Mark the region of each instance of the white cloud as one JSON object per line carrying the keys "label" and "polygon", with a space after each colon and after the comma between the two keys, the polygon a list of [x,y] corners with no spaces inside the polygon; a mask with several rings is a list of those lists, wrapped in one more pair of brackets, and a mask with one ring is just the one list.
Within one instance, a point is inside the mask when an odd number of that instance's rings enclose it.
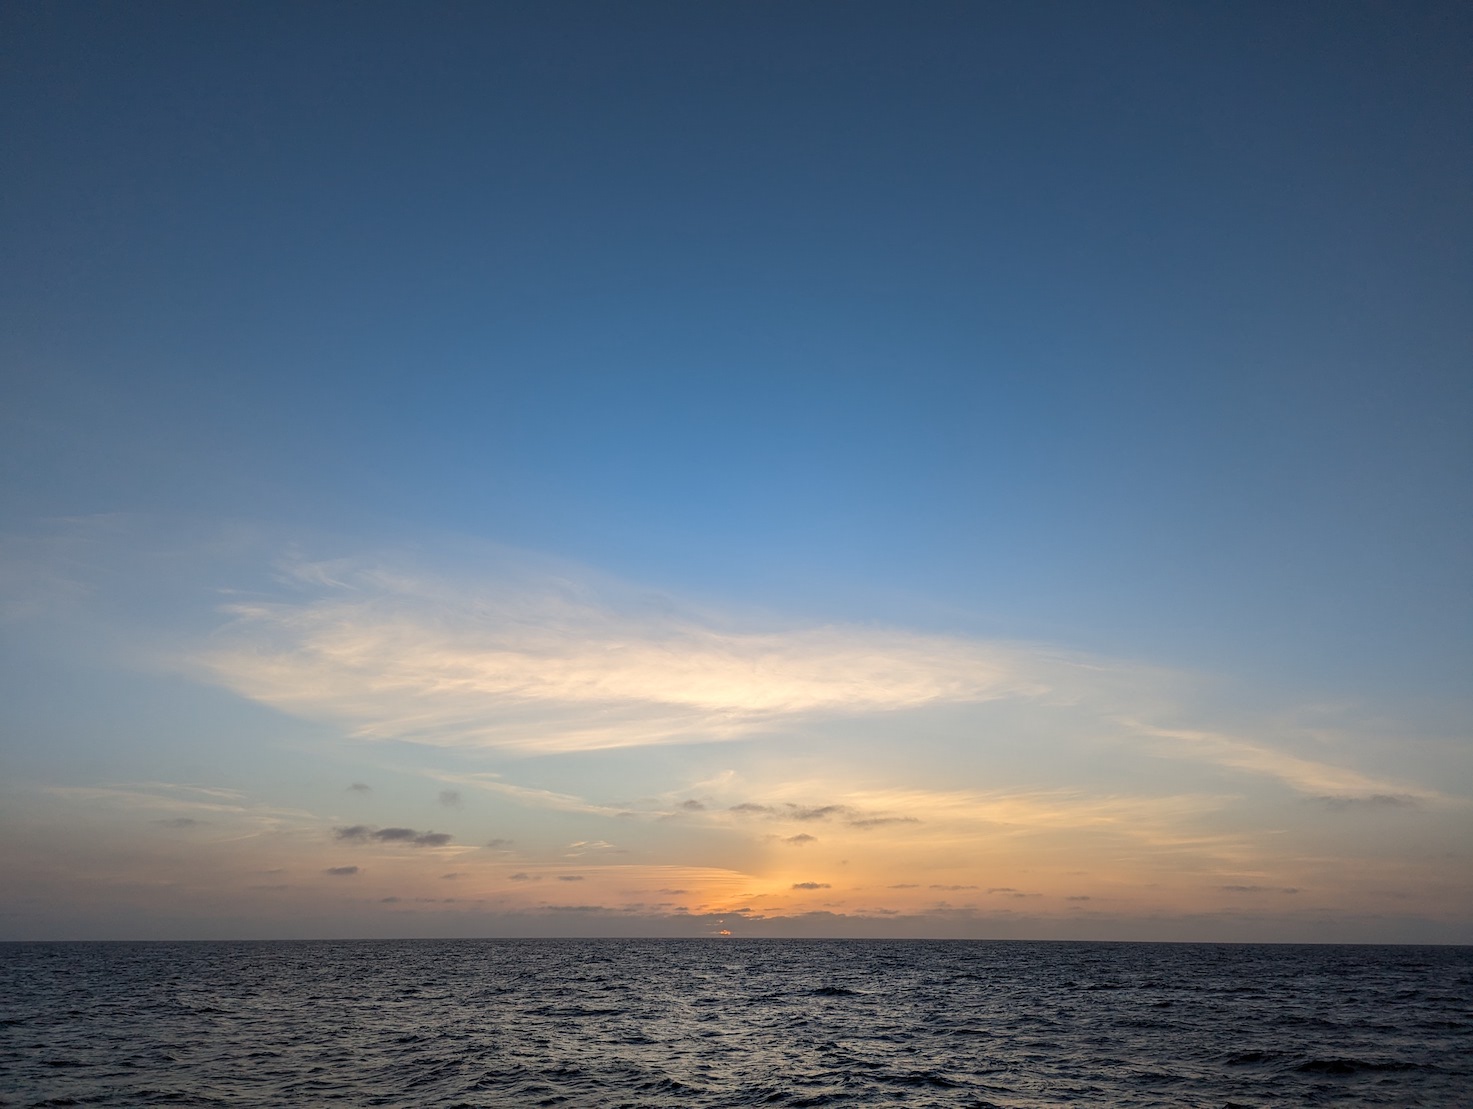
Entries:
{"label": "white cloud", "polygon": [[1297,791],[1311,796],[1350,799],[1389,795],[1430,799],[1439,797],[1435,792],[1368,776],[1353,770],[1303,758],[1260,743],[1228,735],[1200,730],[1162,728],[1129,720],[1128,725],[1140,735],[1167,742],[1166,751],[1173,756],[1205,760],[1219,766],[1273,778]]}
{"label": "white cloud", "polygon": [[234,604],[225,609],[233,618],[201,660],[213,679],[245,696],[301,716],[344,723],[359,737],[547,752],[736,738],[802,716],[859,714],[1045,693],[1044,660],[1024,649],[857,625],[738,631],[666,606],[615,606],[563,581],[520,582],[513,588],[429,580],[338,563],[326,568],[308,564],[291,572],[302,595],[289,600]]}
{"label": "white cloud", "polygon": [[174,814],[207,817],[214,821],[271,830],[317,824],[317,817],[303,810],[273,806],[249,800],[246,795],[237,790],[156,781],[88,786],[47,786],[39,790],[42,794],[95,811],[106,809],[153,814]]}
{"label": "white cloud", "polygon": [[[1181,700],[1187,676],[1018,644],[855,624],[758,626],[629,589],[572,567],[539,565],[498,548],[489,548],[477,572],[435,576],[362,560],[280,563],[278,597],[228,605],[231,620],[189,664],[241,695],[302,717],[332,722],[357,737],[531,754],[739,739],[812,721],[1014,699],[1029,716],[1055,709],[1072,717],[1070,743],[1085,743],[1079,729],[1124,741],[1137,750],[1278,781],[1301,793],[1329,797],[1437,794],[1289,753],[1273,740],[1241,738],[1200,727],[1163,729],[1147,721],[1191,715]],[[582,800],[518,787],[490,777],[475,783],[540,807],[580,809]]]}

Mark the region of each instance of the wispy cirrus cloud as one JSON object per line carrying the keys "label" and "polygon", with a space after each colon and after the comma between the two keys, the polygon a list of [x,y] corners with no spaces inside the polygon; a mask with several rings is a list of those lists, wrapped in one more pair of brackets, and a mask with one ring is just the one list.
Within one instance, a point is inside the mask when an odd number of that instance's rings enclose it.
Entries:
{"label": "wispy cirrus cloud", "polygon": [[[112,630],[129,643],[130,663],[166,664],[301,718],[326,722],[356,737],[529,755],[749,738],[857,722],[920,710],[1009,717],[1062,752],[1105,742],[1133,753],[1275,781],[1328,805],[1415,805],[1446,800],[1436,792],[1354,769],[1356,744],[1319,744],[1263,727],[1263,721],[1193,708],[1197,676],[1026,644],[957,635],[936,635],[856,623],[809,624],[710,611],[631,588],[588,570],[482,543],[458,555],[459,569],[429,571],[424,553],[270,562],[286,544],[262,532],[192,537],[198,562],[227,567],[211,575],[255,587],[225,590],[227,623],[201,644],[194,629],[140,653],[138,627]],[[165,562],[173,582],[180,556],[152,557],[138,534],[159,532],[157,521],[106,520],[76,525],[66,544],[54,536],[35,565],[63,563],[89,596],[115,582],[116,545],[130,551],[137,579],[155,583]],[[480,785],[543,807],[577,807],[551,793],[532,797],[510,782]],[[366,796],[366,781],[348,787]]]}
{"label": "wispy cirrus cloud", "polygon": [[1276,748],[1266,743],[1206,730],[1158,727],[1132,720],[1125,723],[1140,735],[1163,743],[1173,756],[1207,761],[1219,766],[1273,778],[1302,794],[1334,804],[1352,804],[1411,805],[1418,799],[1432,799],[1438,795],[1433,791],[1392,783],[1343,767],[1305,758]]}
{"label": "wispy cirrus cloud", "polygon": [[344,722],[360,737],[546,752],[737,738],[797,717],[870,713],[1045,693],[1049,687],[1042,658],[1027,650],[965,639],[859,626],[736,629],[670,606],[616,605],[563,582],[518,582],[515,588],[411,577],[368,565],[308,563],[291,567],[296,593],[287,599],[233,603],[225,609],[232,620],[202,657],[209,677],[245,696],[301,716]]}
{"label": "wispy cirrus cloud", "polygon": [[175,828],[193,827],[213,822],[247,823],[264,828],[277,828],[315,822],[316,817],[308,811],[273,806],[251,801],[242,791],[188,784],[148,781],[90,786],[46,786],[42,792],[59,800],[99,808],[145,813],[174,813],[179,815],[155,819],[154,823]]}

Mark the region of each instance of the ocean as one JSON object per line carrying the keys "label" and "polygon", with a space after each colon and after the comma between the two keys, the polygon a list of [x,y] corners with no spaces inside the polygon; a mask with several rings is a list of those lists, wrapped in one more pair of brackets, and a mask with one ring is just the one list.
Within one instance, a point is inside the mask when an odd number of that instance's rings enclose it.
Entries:
{"label": "ocean", "polygon": [[1321,946],[1029,942],[682,939],[0,944],[0,1104],[7,1106],[598,1106],[602,1107],[889,1106],[1002,1107],[1473,1106],[1473,947]]}

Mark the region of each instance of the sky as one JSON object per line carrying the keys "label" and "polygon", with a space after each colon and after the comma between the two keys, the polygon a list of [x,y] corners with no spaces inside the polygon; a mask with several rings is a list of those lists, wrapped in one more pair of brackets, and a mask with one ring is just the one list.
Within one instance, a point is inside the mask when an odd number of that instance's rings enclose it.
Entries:
{"label": "sky", "polygon": [[679,3],[5,3],[0,24],[0,939],[704,935],[1473,943],[1473,11],[1459,3]]}

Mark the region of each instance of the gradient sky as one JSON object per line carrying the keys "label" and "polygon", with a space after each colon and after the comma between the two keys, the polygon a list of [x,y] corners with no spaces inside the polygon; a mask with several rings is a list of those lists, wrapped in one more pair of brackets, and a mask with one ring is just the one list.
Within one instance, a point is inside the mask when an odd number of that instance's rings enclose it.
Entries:
{"label": "gradient sky", "polygon": [[0,7],[0,376],[0,938],[706,934],[1473,942],[1473,9],[1462,3],[1346,3],[37,4]]}

